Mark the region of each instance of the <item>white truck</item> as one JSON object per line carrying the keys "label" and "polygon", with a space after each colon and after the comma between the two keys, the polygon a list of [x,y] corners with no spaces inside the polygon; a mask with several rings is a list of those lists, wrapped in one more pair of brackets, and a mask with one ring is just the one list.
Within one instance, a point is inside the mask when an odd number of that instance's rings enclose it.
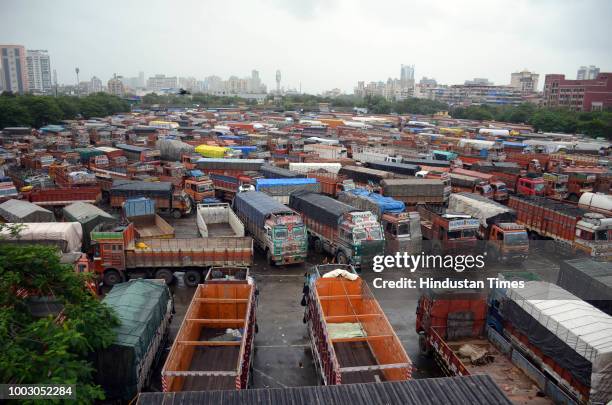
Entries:
{"label": "white truck", "polygon": [[211,204],[199,204],[197,207],[197,216],[196,220],[199,232],[202,238],[213,237],[245,237],[245,231],[244,225],[233,211],[228,203],[213,203]]}

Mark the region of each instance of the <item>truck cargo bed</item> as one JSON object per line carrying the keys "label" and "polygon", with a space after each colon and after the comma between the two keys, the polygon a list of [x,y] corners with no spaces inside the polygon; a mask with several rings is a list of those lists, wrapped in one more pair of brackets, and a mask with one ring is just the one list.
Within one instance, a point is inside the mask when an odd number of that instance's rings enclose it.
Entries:
{"label": "truck cargo bed", "polygon": [[[349,367],[372,366],[378,365],[376,359],[370,347],[366,341],[358,341],[354,342],[336,342],[333,344],[340,367]],[[357,383],[376,382],[387,381],[383,373],[379,370],[367,370],[365,371],[345,372],[342,376],[342,383]]]}
{"label": "truck cargo bed", "polygon": [[229,224],[230,223],[215,223],[207,225],[208,229],[208,235],[211,237],[222,236],[227,237],[231,237],[238,236]]}
{"label": "truck cargo bed", "polygon": [[143,218],[132,219],[137,237],[141,239],[172,238],[173,238],[175,234],[174,228],[158,215]]}

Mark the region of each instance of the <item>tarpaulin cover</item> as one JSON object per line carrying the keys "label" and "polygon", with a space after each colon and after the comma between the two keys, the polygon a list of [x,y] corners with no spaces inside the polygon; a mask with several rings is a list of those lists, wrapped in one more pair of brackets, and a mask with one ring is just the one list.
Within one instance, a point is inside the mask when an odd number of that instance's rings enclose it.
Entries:
{"label": "tarpaulin cover", "polygon": [[521,172],[522,168],[518,163],[512,162],[495,162],[481,161],[477,161],[472,164],[472,170],[474,170],[486,173],[494,172],[494,171],[507,173],[518,174]]}
{"label": "tarpaulin cover", "polygon": [[284,178],[280,179],[257,179],[256,190],[264,192],[269,195],[274,196],[290,196],[292,193],[300,191],[320,192],[320,185],[317,181],[317,179],[311,178],[297,178],[291,179]]}
{"label": "tarpaulin cover", "polygon": [[269,178],[304,178],[305,174],[292,171],[287,169],[269,165],[263,165],[260,170],[264,177]]}
{"label": "tarpaulin cover", "polygon": [[170,292],[165,284],[152,280],[139,279],[115,285],[102,302],[114,310],[120,321],[120,325],[114,328],[116,335],[115,340],[111,346],[98,352],[96,358],[97,372],[96,381],[103,386],[111,398],[122,398],[128,401],[137,394],[137,385],[140,371],[144,373],[149,370],[139,370],[139,365],[150,349],[156,337],[156,332],[165,319],[170,298]]}
{"label": "tarpaulin cover", "polygon": [[169,161],[180,161],[183,154],[188,155],[194,153],[194,146],[188,144],[179,140],[165,138],[167,139],[161,139],[156,142],[156,148],[160,151],[160,155],[161,159]]}
{"label": "tarpaulin cover", "polygon": [[568,291],[593,305],[609,315],[612,315],[612,263],[608,262],[599,262],[589,258],[580,258],[565,261],[561,263],[557,284]]}
{"label": "tarpaulin cover", "polygon": [[82,237],[83,233],[81,224],[77,222],[48,222],[44,223],[23,223],[23,228],[21,229],[17,238],[12,237],[7,227],[0,230],[0,238],[9,241],[13,241],[49,244],[59,245],[63,253],[78,252],[81,250]]}
{"label": "tarpaulin cover", "polygon": [[55,215],[50,211],[28,201],[11,199],[0,204],[0,216],[7,222],[17,223],[30,222],[55,222]]}
{"label": "tarpaulin cover", "polygon": [[432,179],[412,178],[414,179],[385,179],[380,182],[383,189],[383,194],[390,196],[405,197],[428,196],[443,196],[445,186],[442,180]]}
{"label": "tarpaulin cover", "polygon": [[90,245],[90,234],[96,226],[102,223],[115,222],[116,220],[113,216],[104,211],[92,204],[84,202],[78,201],[63,208],[62,210],[64,219],[73,222],[78,222],[81,224],[83,231],[83,248],[88,249]]}
{"label": "tarpaulin cover", "polygon": [[529,342],[555,361],[583,384],[590,387],[590,401],[606,403],[612,396],[612,317],[556,285],[540,281],[528,281],[523,288],[511,288],[506,291],[506,297],[502,302],[501,312],[504,317],[515,328],[528,338]]}
{"label": "tarpaulin cover", "polygon": [[336,226],[344,213],[358,211],[358,209],[327,196],[310,192],[297,192],[290,195],[289,206],[299,212],[320,222],[330,226]]}
{"label": "tarpaulin cover", "polygon": [[237,212],[252,220],[257,226],[263,228],[266,220],[271,214],[288,214],[294,212],[286,206],[265,193],[256,191],[249,191],[236,194],[234,201],[234,204]]}
{"label": "tarpaulin cover", "polygon": [[404,202],[396,200],[390,197],[385,197],[377,193],[374,193],[362,188],[357,188],[355,189],[341,193],[339,197],[340,201],[348,204],[362,210],[368,210],[380,217],[385,213],[401,213],[405,211],[405,206]]}
{"label": "tarpaulin cover", "polygon": [[249,171],[258,171],[265,162],[263,159],[244,159],[224,158],[220,159],[216,158],[201,158],[196,161],[198,168],[203,170],[210,169],[240,170]]}
{"label": "tarpaulin cover", "polygon": [[111,196],[142,197],[151,197],[153,196],[171,198],[172,194],[173,186],[172,182],[151,182],[143,181],[121,180],[115,180],[111,188],[110,193]]}
{"label": "tarpaulin cover", "polygon": [[265,179],[257,179],[256,182],[259,191],[259,187],[271,187],[283,185],[291,185],[312,184],[317,183],[317,179],[313,178],[297,178],[293,179],[285,178],[267,178]]}
{"label": "tarpaulin cover", "polygon": [[513,209],[482,196],[470,193],[452,193],[449,198],[448,207],[449,211],[468,214],[475,218],[479,219],[481,225],[485,228],[494,223],[509,222],[514,222],[516,219],[516,215]]}
{"label": "tarpaulin cover", "polygon": [[255,146],[229,146],[229,148],[235,150],[239,150],[244,154],[246,154],[257,151],[257,147]]}
{"label": "tarpaulin cover", "polygon": [[421,166],[412,164],[399,163],[389,162],[368,162],[367,164],[370,168],[382,171],[385,171],[399,174],[403,174],[411,176],[414,176],[417,172],[421,170]]}

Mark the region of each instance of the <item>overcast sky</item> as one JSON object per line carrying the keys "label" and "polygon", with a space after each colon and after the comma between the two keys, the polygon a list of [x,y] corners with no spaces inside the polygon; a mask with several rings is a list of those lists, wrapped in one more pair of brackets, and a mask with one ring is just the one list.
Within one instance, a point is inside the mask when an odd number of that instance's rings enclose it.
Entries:
{"label": "overcast sky", "polygon": [[22,44],[29,49],[48,49],[60,83],[75,83],[74,67],[79,66],[81,81],[96,75],[105,81],[114,73],[130,77],[144,70],[146,78],[156,73],[201,78],[214,74],[226,78],[231,75],[246,76],[255,68],[270,89],[274,87],[276,69],[282,70],[282,86],[298,88],[300,81],[304,92],[315,93],[337,87],[350,94],[358,80],[376,81],[399,76],[400,64],[414,64],[417,82],[423,76],[435,78],[439,83],[454,84],[476,77],[485,77],[498,84],[509,84],[511,72],[527,68],[540,74],[540,89],[546,73],[563,73],[574,79],[579,65],[596,65],[604,71],[612,71],[612,1],[606,0],[447,0],[228,0],[222,1],[188,0],[161,1],[113,0],[0,0],[0,43]]}

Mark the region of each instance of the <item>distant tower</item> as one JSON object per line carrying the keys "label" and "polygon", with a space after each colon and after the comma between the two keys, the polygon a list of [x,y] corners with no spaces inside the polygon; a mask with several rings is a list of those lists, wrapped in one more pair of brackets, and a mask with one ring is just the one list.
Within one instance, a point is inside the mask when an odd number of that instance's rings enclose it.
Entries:
{"label": "distant tower", "polygon": [[276,90],[277,94],[280,94],[280,90],[281,76],[281,72],[282,71],[278,70],[276,72]]}

